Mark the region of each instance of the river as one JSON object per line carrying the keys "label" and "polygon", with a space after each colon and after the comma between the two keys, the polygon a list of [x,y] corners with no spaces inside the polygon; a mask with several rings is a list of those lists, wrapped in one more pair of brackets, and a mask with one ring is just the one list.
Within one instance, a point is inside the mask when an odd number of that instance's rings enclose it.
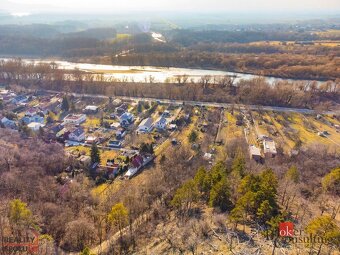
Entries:
{"label": "river", "polygon": [[[76,63],[65,61],[54,61],[58,66],[58,68],[67,70],[78,69],[86,72],[103,74],[105,78],[110,78],[119,80],[139,82],[148,82],[152,76],[153,82],[163,83],[173,79],[179,76],[186,75],[188,76],[188,81],[193,80],[196,82],[200,80],[204,76],[208,75],[214,77],[230,76],[235,77],[235,82],[242,80],[240,79],[249,80],[259,76],[249,74],[232,72],[215,70],[182,68],[146,66],[130,66],[108,65],[81,63]],[[277,81],[293,81],[295,80],[270,77],[266,76],[265,79],[271,84]],[[49,63],[53,60],[25,59],[21,59],[27,63],[31,62],[38,63]],[[9,58],[0,58],[6,61]]]}

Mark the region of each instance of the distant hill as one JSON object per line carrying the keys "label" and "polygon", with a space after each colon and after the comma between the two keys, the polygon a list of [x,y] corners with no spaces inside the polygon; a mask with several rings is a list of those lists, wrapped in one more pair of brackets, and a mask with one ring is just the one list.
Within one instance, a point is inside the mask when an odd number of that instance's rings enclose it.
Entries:
{"label": "distant hill", "polygon": [[59,34],[59,32],[54,26],[43,24],[33,24],[31,25],[26,25],[22,26],[18,25],[4,25],[0,26],[0,36],[5,37],[15,37],[17,36],[24,37],[49,38],[54,37]]}
{"label": "distant hill", "polygon": [[64,34],[62,35],[65,37],[85,38],[91,38],[95,39],[102,40],[108,39],[115,38],[117,33],[116,29],[112,28],[93,28],[82,31]]}

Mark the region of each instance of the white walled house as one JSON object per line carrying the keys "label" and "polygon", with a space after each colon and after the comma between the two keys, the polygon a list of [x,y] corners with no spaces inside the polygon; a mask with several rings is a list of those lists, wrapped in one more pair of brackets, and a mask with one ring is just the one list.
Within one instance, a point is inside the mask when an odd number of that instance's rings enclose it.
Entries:
{"label": "white walled house", "polygon": [[67,124],[71,124],[78,125],[86,121],[86,115],[84,114],[71,114],[67,115],[64,119],[64,123]]}
{"label": "white walled house", "polygon": [[156,129],[161,130],[165,130],[167,126],[167,121],[165,117],[162,116],[160,117],[155,121],[154,126]]}
{"label": "white walled house", "polygon": [[82,128],[78,127],[80,128],[77,128],[69,133],[68,138],[70,140],[74,141],[81,142],[85,140],[85,132]]}
{"label": "white walled house", "polygon": [[275,147],[275,142],[273,140],[269,139],[264,139],[263,142],[264,153],[266,157],[275,157],[277,153],[276,146]]}
{"label": "white walled house", "polygon": [[39,129],[44,127],[45,125],[41,123],[37,122],[32,122],[28,124],[27,127],[31,129],[31,130],[37,132],[35,131],[39,131]]}
{"label": "white walled house", "polygon": [[139,125],[137,131],[137,133],[148,133],[152,131],[153,127],[153,122],[152,118],[147,118],[143,120]]}
{"label": "white walled house", "polygon": [[88,107],[87,105],[83,111],[86,113],[97,113],[99,109],[99,107],[94,105],[88,105]]}

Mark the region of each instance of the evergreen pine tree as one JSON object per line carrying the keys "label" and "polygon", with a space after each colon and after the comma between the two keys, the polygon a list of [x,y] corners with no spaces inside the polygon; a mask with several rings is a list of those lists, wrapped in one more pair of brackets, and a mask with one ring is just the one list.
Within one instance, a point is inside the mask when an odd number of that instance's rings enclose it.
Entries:
{"label": "evergreen pine tree", "polygon": [[100,162],[100,153],[96,143],[93,143],[91,149],[91,164],[98,163]]}

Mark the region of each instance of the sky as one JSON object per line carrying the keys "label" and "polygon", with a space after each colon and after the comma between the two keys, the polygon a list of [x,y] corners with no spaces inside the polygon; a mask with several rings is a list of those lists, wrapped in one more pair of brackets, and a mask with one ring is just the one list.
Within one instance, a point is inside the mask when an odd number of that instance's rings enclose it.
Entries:
{"label": "sky", "polygon": [[138,11],[180,11],[207,12],[211,11],[242,12],[271,12],[322,12],[333,11],[340,12],[340,0],[52,0],[0,0],[0,8],[14,12],[29,12],[48,11],[89,12],[115,12]]}

